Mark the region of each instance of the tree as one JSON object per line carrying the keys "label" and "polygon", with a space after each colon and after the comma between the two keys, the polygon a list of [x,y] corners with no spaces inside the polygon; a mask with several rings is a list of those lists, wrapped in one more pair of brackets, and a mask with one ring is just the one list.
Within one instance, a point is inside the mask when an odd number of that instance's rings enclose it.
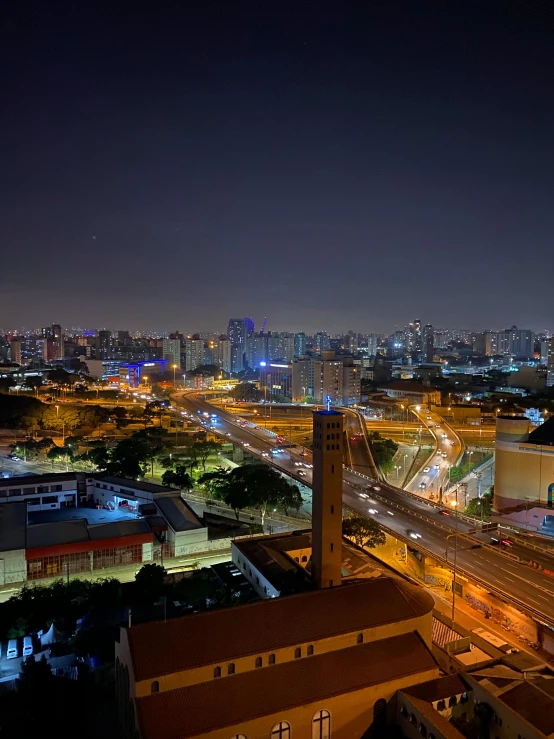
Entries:
{"label": "tree", "polygon": [[262,526],[264,525],[266,514],[270,508],[276,508],[286,503],[295,505],[299,495],[298,487],[290,483],[278,472],[269,466],[257,463],[244,465],[233,469],[228,475],[229,485],[228,495],[230,494],[234,502],[234,507],[242,508],[249,507],[258,509],[260,513]]}
{"label": "tree", "polygon": [[91,449],[83,455],[84,459],[90,461],[95,468],[99,470],[106,470],[110,460],[110,456],[108,451],[103,445]]}
{"label": "tree", "polygon": [[16,382],[14,378],[10,376],[0,377],[0,392],[5,393],[9,392],[10,389],[16,386]]}
{"label": "tree", "polygon": [[59,446],[53,445],[48,451],[46,455],[48,459],[52,461],[52,468],[54,464],[54,461],[58,460],[62,458],[67,462],[70,457],[72,457],[72,449],[67,446]]}
{"label": "tree", "polygon": [[150,563],[142,566],[135,576],[135,581],[139,590],[144,597],[153,599],[159,597],[163,590],[164,583],[164,579],[166,575],[166,571],[164,567],[156,563]]}
{"label": "tree", "polygon": [[38,394],[38,391],[43,384],[43,380],[42,376],[38,375],[28,375],[25,379],[25,386],[30,389],[34,391]]}
{"label": "tree", "polygon": [[55,385],[68,385],[69,383],[70,374],[66,370],[59,368],[61,369],[53,369],[48,372],[48,379]]}
{"label": "tree", "polygon": [[[230,471],[220,467],[215,470],[201,475],[198,481],[208,492],[212,496],[217,499],[222,489],[226,484],[226,483],[229,472]],[[223,498],[219,497],[220,501]]]}
{"label": "tree", "polygon": [[491,493],[486,493],[480,498],[474,498],[470,500],[464,512],[467,515],[479,518],[488,518],[492,515],[493,503],[493,499]]}
{"label": "tree", "polygon": [[373,519],[368,519],[361,516],[353,515],[343,520],[342,530],[343,535],[353,539],[358,546],[363,547],[372,548],[386,543],[386,537],[377,521]]}
{"label": "tree", "polygon": [[221,449],[221,443],[214,441],[199,441],[194,444],[197,456],[202,466],[205,473],[206,467],[206,462],[209,455]]}
{"label": "tree", "polygon": [[238,401],[257,402],[263,398],[263,392],[259,390],[253,383],[245,382],[236,386],[231,390],[230,394],[233,399]]}
{"label": "tree", "polygon": [[166,470],[162,476],[162,481],[164,485],[176,487],[182,490],[184,489],[189,490],[193,487],[193,482],[184,465],[176,465],[175,471],[171,470]]}

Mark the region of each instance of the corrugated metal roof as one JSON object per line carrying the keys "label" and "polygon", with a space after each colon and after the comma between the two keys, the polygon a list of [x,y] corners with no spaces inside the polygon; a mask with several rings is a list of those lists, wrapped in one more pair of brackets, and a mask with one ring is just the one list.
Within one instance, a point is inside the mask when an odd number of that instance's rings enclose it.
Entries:
{"label": "corrugated metal roof", "polygon": [[192,530],[202,528],[203,524],[189,506],[178,496],[173,495],[155,498],[155,503],[173,530],[176,532]]}

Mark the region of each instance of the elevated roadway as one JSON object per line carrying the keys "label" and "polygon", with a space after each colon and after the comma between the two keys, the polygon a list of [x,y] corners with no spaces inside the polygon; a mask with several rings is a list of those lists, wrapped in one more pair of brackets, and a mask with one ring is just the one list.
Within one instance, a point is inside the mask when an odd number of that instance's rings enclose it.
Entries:
{"label": "elevated roadway", "polygon": [[[345,506],[365,516],[373,516],[388,531],[400,539],[442,561],[452,562],[454,549],[457,548],[457,571],[554,629],[554,578],[527,565],[526,561],[540,557],[546,568],[554,570],[554,558],[542,553],[532,553],[516,541],[507,549],[502,552],[499,546],[493,546],[488,534],[468,535],[477,528],[475,522],[417,496],[355,471],[344,468],[343,501]],[[260,457],[305,485],[312,486],[311,457],[300,447],[274,453],[279,446],[274,435],[261,428],[252,426],[242,427],[233,417],[218,408],[214,432]],[[200,423],[200,413],[212,413],[215,409],[199,395],[192,394],[175,396],[173,401]],[[409,532],[415,532],[422,537],[416,541],[411,539]]]}

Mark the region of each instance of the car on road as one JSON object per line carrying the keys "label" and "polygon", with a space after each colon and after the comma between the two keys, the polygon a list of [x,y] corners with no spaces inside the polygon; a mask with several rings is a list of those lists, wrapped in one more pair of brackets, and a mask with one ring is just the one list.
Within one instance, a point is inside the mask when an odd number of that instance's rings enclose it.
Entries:
{"label": "car on road", "polygon": [[427,417],[426,415],[426,420],[432,420],[432,417],[428,415]]}
{"label": "car on road", "polygon": [[411,529],[407,529],[407,533],[410,538],[417,540],[417,539],[421,539],[421,534],[418,533]]}
{"label": "car on road", "polygon": [[421,482],[419,485],[419,488],[423,490],[426,488],[426,484],[425,482]]}
{"label": "car on road", "polygon": [[439,510],[439,515],[448,516],[450,516],[450,513],[448,509],[444,509],[444,508]]}
{"label": "car on road", "polygon": [[433,465],[434,469],[438,469],[436,470],[440,469],[440,464],[437,463]]}
{"label": "car on road", "polygon": [[379,485],[374,485],[373,487],[373,491],[374,490],[378,492],[382,489],[381,488]]}
{"label": "car on road", "polygon": [[387,511],[388,515],[393,516],[394,516],[394,513],[391,511],[389,510]]}
{"label": "car on road", "polygon": [[513,542],[511,539],[507,538],[503,538],[491,537],[491,539],[490,543],[493,545],[502,545],[507,547],[511,547],[513,546]]}
{"label": "car on road", "polygon": [[359,496],[363,498],[367,499],[370,497],[367,494],[363,493],[359,493]]}
{"label": "car on road", "polygon": [[247,442],[244,442],[243,445],[244,447],[248,447],[251,445]]}
{"label": "car on road", "polygon": [[425,468],[424,466],[423,473],[427,473],[430,472],[430,469],[427,465]]}
{"label": "car on road", "polygon": [[442,434],[442,438],[446,438],[445,439],[447,438],[447,434],[443,432]]}
{"label": "car on road", "polygon": [[306,476],[306,473],[304,471],[300,470],[296,472],[300,476],[304,476],[302,477]]}
{"label": "car on road", "polygon": [[370,508],[369,507],[368,512],[373,515],[377,514],[378,510],[374,508]]}

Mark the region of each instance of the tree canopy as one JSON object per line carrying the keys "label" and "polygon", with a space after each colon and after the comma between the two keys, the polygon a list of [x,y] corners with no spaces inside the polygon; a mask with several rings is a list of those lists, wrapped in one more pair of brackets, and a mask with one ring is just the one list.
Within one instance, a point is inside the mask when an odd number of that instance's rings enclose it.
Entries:
{"label": "tree canopy", "polygon": [[245,382],[236,386],[231,390],[230,395],[234,400],[252,402],[257,402],[262,399],[264,394],[253,383]]}
{"label": "tree canopy", "polygon": [[379,524],[375,519],[371,519],[356,515],[352,515],[344,519],[342,527],[343,535],[353,539],[359,547],[373,548],[386,543],[386,537]]}

